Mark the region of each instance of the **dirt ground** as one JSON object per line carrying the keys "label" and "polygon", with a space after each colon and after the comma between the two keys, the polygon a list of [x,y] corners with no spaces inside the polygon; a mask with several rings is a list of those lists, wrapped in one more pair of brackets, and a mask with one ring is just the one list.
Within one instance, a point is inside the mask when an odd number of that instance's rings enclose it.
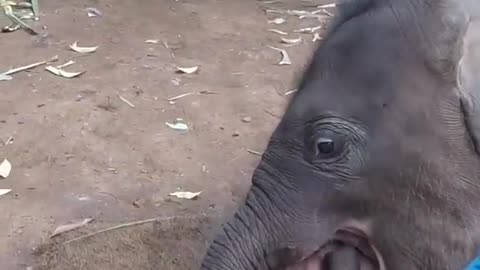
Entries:
{"label": "dirt ground", "polygon": [[[16,67],[59,56],[58,65],[73,59],[77,63],[65,69],[72,71],[87,71],[81,76],[69,80],[49,73],[42,67],[13,75],[13,81],[0,81],[0,159],[7,158],[14,168],[6,179],[0,179],[0,188],[13,190],[0,198],[0,270],[42,269],[195,269],[209,240],[222,221],[229,218],[249,187],[251,174],[260,157],[247,150],[262,151],[288,100],[285,93],[293,89],[315,46],[312,33],[300,34],[292,32],[296,29],[320,25],[318,19],[264,13],[265,8],[300,9],[329,1],[284,0],[275,3],[250,0],[145,0],[141,1],[113,0],[56,0],[40,1],[42,17],[34,25],[43,32],[35,37],[24,31],[0,34],[0,72]],[[106,232],[84,240],[61,244],[68,239],[107,227],[157,217],[162,221]],[[78,230],[49,240],[49,235],[60,225],[92,217],[96,220]],[[270,27],[291,33],[286,38],[303,37],[301,44],[289,47],[279,43],[281,35],[267,31]],[[68,45],[78,40],[80,46],[101,46],[95,53],[83,55],[68,50]],[[196,200],[178,199],[167,195],[177,190],[202,192]],[[183,118],[190,128],[188,132],[173,130],[164,123]],[[278,65],[282,55],[268,46],[287,49],[293,65]],[[199,72],[192,74],[177,74],[176,66],[198,66]],[[94,7],[103,12],[102,17],[89,18],[86,7]],[[190,92],[198,93],[176,100],[172,105],[167,98]],[[267,22],[276,17],[288,18],[285,24],[277,25]],[[159,44],[146,44],[147,39],[159,39]],[[134,108],[121,100],[119,95],[131,102]],[[3,145],[9,138],[13,139],[10,144]],[[252,121],[241,121],[248,116]]]}

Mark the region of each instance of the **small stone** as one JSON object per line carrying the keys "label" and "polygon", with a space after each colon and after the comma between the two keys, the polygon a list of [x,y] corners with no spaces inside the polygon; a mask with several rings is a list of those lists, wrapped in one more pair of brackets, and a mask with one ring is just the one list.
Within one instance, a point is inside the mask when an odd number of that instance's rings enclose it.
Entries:
{"label": "small stone", "polygon": [[247,116],[243,118],[242,117],[242,122],[246,123],[250,123],[252,121],[252,117],[248,116]]}
{"label": "small stone", "polygon": [[239,131],[234,131],[232,135],[232,137],[239,137],[240,135]]}

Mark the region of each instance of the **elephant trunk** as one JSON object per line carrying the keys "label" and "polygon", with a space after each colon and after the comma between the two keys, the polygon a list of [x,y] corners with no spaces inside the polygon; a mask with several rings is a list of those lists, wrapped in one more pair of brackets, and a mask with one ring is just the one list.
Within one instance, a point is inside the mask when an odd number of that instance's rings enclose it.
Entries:
{"label": "elephant trunk", "polygon": [[[271,186],[267,185],[272,181],[262,181],[265,176],[258,168],[253,178],[253,184],[247,195],[245,202],[239,209],[232,220],[223,226],[223,230],[215,239],[209,248],[201,266],[201,270],[251,270],[264,269],[267,263],[266,259],[268,255],[276,249],[281,241],[286,235],[285,219],[286,215],[285,211],[279,211],[278,202],[272,202],[276,199],[270,197]],[[262,177],[258,176],[262,173]]]}

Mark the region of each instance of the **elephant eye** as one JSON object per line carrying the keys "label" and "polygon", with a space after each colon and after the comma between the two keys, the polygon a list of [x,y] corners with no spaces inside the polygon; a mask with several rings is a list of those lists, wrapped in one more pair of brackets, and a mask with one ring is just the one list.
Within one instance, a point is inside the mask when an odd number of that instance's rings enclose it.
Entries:
{"label": "elephant eye", "polygon": [[327,129],[321,129],[313,134],[311,143],[312,151],[316,159],[334,159],[338,157],[343,153],[345,145],[344,137],[337,133]]}
{"label": "elephant eye", "polygon": [[316,140],[316,151],[315,155],[317,156],[324,155],[330,155],[335,152],[335,148],[336,146],[334,140],[333,140],[329,138],[325,138],[321,137]]}

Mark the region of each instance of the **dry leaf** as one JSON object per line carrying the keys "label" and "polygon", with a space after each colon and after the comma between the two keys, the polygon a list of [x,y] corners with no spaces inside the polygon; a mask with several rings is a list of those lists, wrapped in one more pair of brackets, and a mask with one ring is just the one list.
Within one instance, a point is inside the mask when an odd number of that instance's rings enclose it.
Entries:
{"label": "dry leaf", "polygon": [[50,238],[52,238],[60,234],[76,229],[81,227],[89,223],[95,219],[92,218],[87,218],[79,222],[70,224],[62,225],[56,228],[54,232],[50,236]]}
{"label": "dry leaf", "polygon": [[294,39],[289,39],[281,37],[281,41],[284,43],[289,44],[295,44],[295,45],[301,42],[302,40],[302,38],[301,37]]}
{"label": "dry leaf", "polygon": [[275,24],[277,25],[282,24],[286,22],[286,19],[282,18],[276,18],[272,20],[269,20],[268,23],[271,24]]}
{"label": "dry leaf", "polygon": [[186,131],[189,129],[187,124],[178,122],[176,123],[172,123],[166,122],[166,125],[173,129],[177,130]]}
{"label": "dry leaf", "polygon": [[288,35],[288,33],[280,30],[274,29],[268,29],[268,31],[282,35]]}
{"label": "dry leaf", "polygon": [[88,17],[101,17],[103,15],[101,11],[95,8],[91,7],[87,8],[86,7]]}
{"label": "dry leaf", "polygon": [[314,33],[313,36],[312,42],[316,42],[318,40],[322,40],[322,37],[318,34],[320,33]]}
{"label": "dry leaf", "polygon": [[11,189],[0,189],[0,196],[7,194],[11,192]]}
{"label": "dry leaf", "polygon": [[48,66],[44,68],[46,69],[46,70],[58,76],[60,76],[66,78],[73,78],[81,75],[87,71],[77,72],[68,72],[58,68],[52,66]]}
{"label": "dry leaf", "polygon": [[72,44],[68,46],[73,50],[79,53],[90,53],[95,52],[98,48],[98,46],[90,47],[81,47],[77,45],[77,41],[76,41]]}
{"label": "dry leaf", "polygon": [[185,199],[194,199],[199,196],[202,192],[202,191],[198,192],[195,192],[197,193],[191,192],[174,192],[169,194],[170,196],[174,196],[178,198]]}
{"label": "dry leaf", "polygon": [[12,167],[10,162],[6,159],[4,159],[2,163],[0,165],[0,177],[5,178],[7,178],[9,175],[11,171]]}
{"label": "dry leaf", "polygon": [[281,61],[277,64],[282,65],[291,65],[291,61],[289,56],[286,50],[278,48],[272,46],[268,46],[272,49],[279,51],[281,53],[282,57]]}
{"label": "dry leaf", "polygon": [[197,66],[193,66],[195,67],[177,67],[177,71],[181,73],[191,74],[196,72],[197,71],[199,67]]}
{"label": "dry leaf", "polygon": [[158,44],[160,41],[157,39],[148,39],[150,40],[145,40],[145,43],[150,44]]}
{"label": "dry leaf", "polygon": [[248,116],[245,117],[240,120],[245,123],[250,123],[252,121],[252,117]]}

